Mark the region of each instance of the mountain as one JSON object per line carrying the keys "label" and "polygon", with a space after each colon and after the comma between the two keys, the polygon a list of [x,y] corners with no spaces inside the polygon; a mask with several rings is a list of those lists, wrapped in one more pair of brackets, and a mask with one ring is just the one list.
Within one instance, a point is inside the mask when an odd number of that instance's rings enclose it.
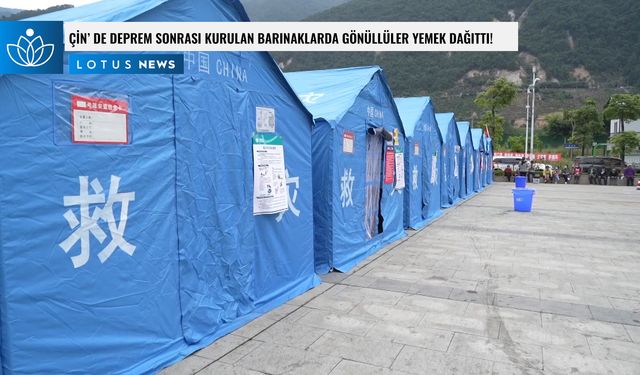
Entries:
{"label": "mountain", "polygon": [[241,0],[252,21],[298,21],[333,7],[347,2],[349,0],[334,0],[312,1],[288,0]]}
{"label": "mountain", "polygon": [[[542,79],[536,104],[537,113],[541,115],[578,104],[588,96],[592,96],[603,106],[611,93],[640,86],[640,8],[635,0],[610,0],[606,2],[598,0],[446,0],[354,0],[307,18],[311,21],[518,21],[520,25],[520,51],[511,53],[279,53],[275,57],[286,71],[331,68],[345,66],[378,64],[384,68],[395,96],[431,95],[439,111],[454,111],[462,118],[469,118],[480,109],[474,107],[473,98],[489,80],[498,76],[505,77],[522,88],[516,104],[506,110],[507,120],[514,125],[524,124],[524,93],[531,78],[531,67],[535,64]],[[508,128],[506,134],[518,132]]]}
{"label": "mountain", "polygon": [[16,9],[0,7],[0,17],[10,16],[11,15],[17,13],[21,11],[20,9]]}
{"label": "mountain", "polygon": [[[6,15],[0,14],[0,21],[8,21],[19,20],[27,18],[33,17],[44,14],[58,11],[73,7],[73,5],[64,4],[66,5],[58,5],[50,7],[45,9],[25,10],[16,10],[16,12]],[[7,9],[5,8],[0,8],[0,9]]]}

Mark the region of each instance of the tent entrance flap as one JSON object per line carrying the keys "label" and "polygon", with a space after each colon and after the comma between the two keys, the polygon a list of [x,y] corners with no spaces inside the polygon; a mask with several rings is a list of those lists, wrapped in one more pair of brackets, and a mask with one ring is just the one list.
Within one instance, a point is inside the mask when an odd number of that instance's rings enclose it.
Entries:
{"label": "tent entrance flap", "polygon": [[384,162],[384,141],[382,132],[368,131],[366,137],[366,174],[365,219],[365,227],[368,239],[372,239],[378,234],[383,233],[383,220],[381,207],[382,175],[382,166]]}

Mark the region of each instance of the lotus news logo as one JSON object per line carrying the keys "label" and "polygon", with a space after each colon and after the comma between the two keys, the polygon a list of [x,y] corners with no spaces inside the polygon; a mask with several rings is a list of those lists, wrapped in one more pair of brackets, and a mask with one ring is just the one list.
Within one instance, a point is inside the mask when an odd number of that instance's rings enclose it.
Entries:
{"label": "lotus news logo", "polygon": [[55,46],[52,44],[45,44],[41,36],[34,36],[35,32],[32,28],[28,28],[25,32],[26,37],[21,35],[16,44],[7,44],[7,52],[11,60],[16,64],[22,67],[38,67],[47,63],[51,58],[55,50]]}
{"label": "lotus news logo", "polygon": [[63,23],[56,21],[2,21],[0,25],[0,74],[63,74],[64,39]]}

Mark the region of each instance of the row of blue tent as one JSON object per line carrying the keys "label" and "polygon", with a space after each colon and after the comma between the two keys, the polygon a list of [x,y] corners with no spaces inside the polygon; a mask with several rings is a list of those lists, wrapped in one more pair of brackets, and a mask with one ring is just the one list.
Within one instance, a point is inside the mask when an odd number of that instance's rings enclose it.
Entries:
{"label": "row of blue tent", "polygon": [[[348,272],[358,263],[387,244],[403,237],[405,228],[420,229],[441,215],[442,209],[450,207],[482,190],[492,180],[491,161],[491,141],[482,129],[471,129],[468,122],[457,122],[454,113],[435,113],[434,105],[429,97],[393,98],[381,68],[376,66],[286,73],[285,77],[314,118],[312,145],[314,200],[314,242],[316,271],[321,274],[333,270]],[[393,173],[393,178],[385,179]]]}
{"label": "row of blue tent", "polygon": [[[454,114],[437,114],[429,97],[394,100],[380,67],[283,74],[268,53],[199,52],[186,57],[185,75],[122,76],[112,75],[0,75],[0,97],[5,105],[0,113],[2,169],[0,175],[0,374],[67,373],[153,374],[319,284],[318,275],[333,270],[348,271],[368,255],[405,235],[404,228],[420,228],[460,201],[491,184],[491,140],[480,130],[456,121]],[[32,20],[116,22],[135,21],[245,22],[250,20],[238,0],[110,0],[40,16]],[[253,215],[253,171],[252,144],[257,124],[257,108],[270,108],[276,131],[283,139],[289,210],[273,215]],[[95,144],[76,141],[74,123],[79,100],[102,107],[117,102],[126,122],[126,144]]]}

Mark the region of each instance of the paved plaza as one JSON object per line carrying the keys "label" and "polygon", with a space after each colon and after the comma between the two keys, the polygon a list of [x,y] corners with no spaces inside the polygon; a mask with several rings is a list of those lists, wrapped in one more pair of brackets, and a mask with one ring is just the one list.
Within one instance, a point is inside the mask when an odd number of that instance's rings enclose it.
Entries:
{"label": "paved plaza", "polygon": [[162,374],[380,374],[389,375],[412,374],[640,374],[640,191],[625,187],[576,185],[535,185],[534,211],[530,214],[513,212],[512,184],[498,183],[449,211],[428,227],[375,253],[350,274],[332,273],[325,276],[321,285],[165,370]]}

